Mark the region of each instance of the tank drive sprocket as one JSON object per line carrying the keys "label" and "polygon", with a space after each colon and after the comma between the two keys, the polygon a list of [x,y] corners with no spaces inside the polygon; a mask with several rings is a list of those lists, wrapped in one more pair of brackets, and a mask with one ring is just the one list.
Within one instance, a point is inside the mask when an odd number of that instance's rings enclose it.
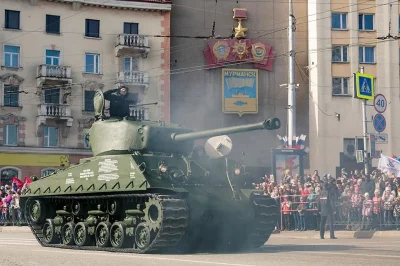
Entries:
{"label": "tank drive sprocket", "polygon": [[154,198],[150,198],[145,204],[146,207],[145,207],[143,211],[145,215],[144,219],[150,230],[155,232],[159,229],[160,229],[163,218],[162,215],[163,214],[162,207],[160,201]]}

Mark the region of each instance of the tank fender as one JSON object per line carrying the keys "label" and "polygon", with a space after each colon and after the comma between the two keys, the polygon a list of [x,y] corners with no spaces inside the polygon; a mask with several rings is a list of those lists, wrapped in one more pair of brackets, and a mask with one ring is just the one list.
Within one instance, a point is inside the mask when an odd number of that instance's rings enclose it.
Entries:
{"label": "tank fender", "polygon": [[249,199],[250,199],[250,197],[254,194],[263,195],[263,191],[251,189],[240,189],[240,190],[242,194],[243,195]]}

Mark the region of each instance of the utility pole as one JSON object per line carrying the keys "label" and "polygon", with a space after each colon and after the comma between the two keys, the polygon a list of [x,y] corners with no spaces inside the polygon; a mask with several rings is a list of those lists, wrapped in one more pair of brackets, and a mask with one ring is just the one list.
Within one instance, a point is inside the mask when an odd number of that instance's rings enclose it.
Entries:
{"label": "utility pole", "polygon": [[[367,114],[366,110],[367,104],[367,100],[363,99],[362,101],[362,105],[363,125],[363,136],[364,150],[363,154],[364,160],[364,171],[366,175],[369,174],[369,163],[368,152],[367,148],[368,142],[367,122]],[[360,67],[358,71],[362,74],[364,74],[364,67]]]}
{"label": "utility pole", "polygon": [[288,98],[288,144],[291,148],[293,141],[294,137],[296,137],[296,97],[295,74],[295,52],[294,39],[295,25],[295,21],[293,13],[293,5],[292,0],[289,0],[289,35],[288,33],[289,41],[289,67]]}

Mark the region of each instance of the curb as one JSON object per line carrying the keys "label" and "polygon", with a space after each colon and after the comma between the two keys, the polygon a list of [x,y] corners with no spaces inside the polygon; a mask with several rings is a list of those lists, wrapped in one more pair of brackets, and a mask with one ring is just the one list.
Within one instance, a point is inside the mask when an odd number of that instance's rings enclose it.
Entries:
{"label": "curb", "polygon": [[[400,238],[400,231],[335,231],[335,236],[340,239],[362,239],[383,238]],[[320,239],[319,231],[311,231],[309,232],[285,232],[275,233],[271,235],[271,239]],[[325,233],[325,238],[329,238],[329,229]]]}

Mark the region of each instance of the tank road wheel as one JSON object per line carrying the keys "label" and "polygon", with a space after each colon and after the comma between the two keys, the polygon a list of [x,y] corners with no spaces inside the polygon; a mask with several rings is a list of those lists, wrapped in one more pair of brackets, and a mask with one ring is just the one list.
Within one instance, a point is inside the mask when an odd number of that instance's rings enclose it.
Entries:
{"label": "tank road wheel", "polygon": [[38,224],[43,222],[45,218],[45,211],[44,202],[41,200],[34,200],[30,203],[29,208],[29,214],[28,214],[31,221]]}
{"label": "tank road wheel", "polygon": [[162,220],[162,209],[161,205],[159,201],[151,198],[148,202],[145,203],[145,209],[143,210],[145,214],[144,219],[149,227],[149,229],[154,231],[158,230],[161,226]]}
{"label": "tank road wheel", "polygon": [[141,249],[142,250],[146,249],[150,244],[151,237],[150,230],[150,229],[146,223],[142,222],[137,227],[135,231],[135,241],[137,248]]}
{"label": "tank road wheel", "polygon": [[97,226],[95,231],[95,235],[96,245],[99,247],[108,247],[110,244],[110,227],[111,227],[110,223],[104,222],[100,222]]}
{"label": "tank road wheel", "polygon": [[74,239],[74,232],[75,224],[71,222],[69,222],[64,225],[61,230],[61,239],[63,244],[66,245],[73,245],[75,244]]}
{"label": "tank road wheel", "polygon": [[107,202],[107,213],[111,215],[115,215],[117,212],[119,208],[119,202],[118,204],[117,200],[111,200]]}
{"label": "tank road wheel", "polygon": [[112,246],[116,248],[124,248],[128,246],[129,242],[129,237],[126,233],[126,224],[121,222],[116,222],[111,226],[110,233],[110,241]]}
{"label": "tank road wheel", "polygon": [[77,246],[86,246],[90,244],[91,237],[89,236],[88,231],[88,224],[84,222],[81,222],[77,223],[74,229],[74,240]]}
{"label": "tank road wheel", "polygon": [[52,219],[47,219],[44,225],[43,226],[42,233],[43,231],[43,238],[44,242],[48,244],[52,244],[58,242],[59,240],[59,235],[56,234],[55,229],[54,223]]}

